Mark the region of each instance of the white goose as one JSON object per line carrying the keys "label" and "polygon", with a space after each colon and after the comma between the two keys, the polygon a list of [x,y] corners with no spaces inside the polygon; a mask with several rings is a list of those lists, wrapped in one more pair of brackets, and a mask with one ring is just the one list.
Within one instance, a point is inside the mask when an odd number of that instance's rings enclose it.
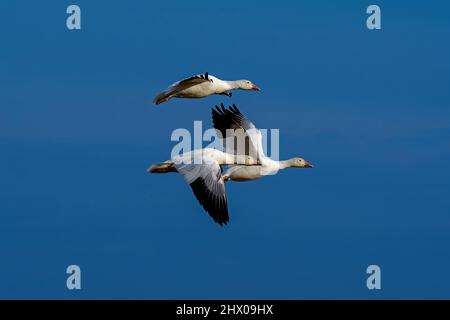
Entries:
{"label": "white goose", "polygon": [[221,165],[230,165],[234,164],[249,165],[256,164],[256,160],[249,156],[228,154],[218,150],[210,148],[205,148],[185,153],[170,160],[150,166],[147,171],[153,173],[162,173],[177,172],[181,174],[186,182],[191,186],[195,196],[199,202],[212,218],[216,222],[221,225],[227,224],[229,220],[226,195],[224,181],[222,177],[222,172]]}
{"label": "white goose", "polygon": [[[216,109],[212,109],[212,116],[214,127],[218,132],[218,137],[223,139],[225,151],[230,154],[243,154],[251,156],[258,162],[258,165],[251,166],[231,165],[226,172],[222,175],[222,179],[226,181],[230,180],[235,181],[245,181],[254,180],[265,176],[274,174],[283,169],[288,168],[313,168],[313,166],[302,158],[297,157],[282,161],[276,161],[271,159],[264,154],[262,146],[262,136],[260,130],[249,120],[241,113],[235,105],[226,109],[222,103],[221,108],[216,105]],[[237,142],[230,145],[228,138],[239,141]],[[240,150],[243,145],[248,146],[248,150]],[[248,143],[242,144],[246,139]]]}
{"label": "white goose", "polygon": [[228,91],[235,89],[252,90],[260,91],[260,88],[248,80],[242,80],[230,81],[222,80],[207,73],[193,76],[183,80],[176,82],[170,86],[164,91],[157,95],[154,99],[154,104],[160,104],[169,100],[174,97],[179,98],[202,98],[214,94],[226,95],[231,97],[231,92]]}

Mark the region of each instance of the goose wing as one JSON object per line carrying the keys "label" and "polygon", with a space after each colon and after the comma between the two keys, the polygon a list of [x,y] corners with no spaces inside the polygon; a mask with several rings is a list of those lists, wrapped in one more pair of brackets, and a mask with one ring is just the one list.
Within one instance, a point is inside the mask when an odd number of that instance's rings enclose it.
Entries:
{"label": "goose wing", "polygon": [[184,179],[191,187],[195,196],[204,209],[205,209],[215,222],[221,225],[228,223],[229,219],[226,194],[224,182],[222,178],[222,173],[221,168],[217,161],[208,156],[202,156],[202,159],[194,159],[188,163],[181,162],[175,164],[177,171],[182,175]]}
{"label": "goose wing", "polygon": [[185,79],[181,80],[176,83],[176,85],[193,85],[205,82],[213,82],[213,80],[209,75],[207,71],[206,73],[202,74],[195,75]]}
{"label": "goose wing", "polygon": [[213,125],[218,134],[219,138],[223,140],[224,148],[225,152],[239,155],[242,154],[249,155],[258,160],[258,163],[265,155],[262,146],[262,135],[260,130],[246,117],[238,109],[235,104],[227,108],[222,103],[221,105],[212,110],[212,115]]}

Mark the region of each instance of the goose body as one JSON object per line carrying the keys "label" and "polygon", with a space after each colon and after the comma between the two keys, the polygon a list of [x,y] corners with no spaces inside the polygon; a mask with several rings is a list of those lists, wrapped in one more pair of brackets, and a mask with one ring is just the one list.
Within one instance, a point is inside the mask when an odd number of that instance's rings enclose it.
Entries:
{"label": "goose body", "polygon": [[249,166],[234,165],[230,165],[229,167],[223,175],[224,181],[236,181],[241,182],[246,181],[255,180],[259,179],[268,175],[272,175],[276,174],[279,170],[284,168],[279,162],[268,159],[270,161],[262,161],[261,165]]}
{"label": "goose body", "polygon": [[237,89],[248,90],[255,90],[260,91],[259,87],[248,80],[238,80],[234,81],[222,80],[212,75],[206,73],[197,75],[178,81],[174,83],[154,98],[154,104],[160,104],[169,100],[172,98],[203,98],[215,94],[231,96],[231,90]]}

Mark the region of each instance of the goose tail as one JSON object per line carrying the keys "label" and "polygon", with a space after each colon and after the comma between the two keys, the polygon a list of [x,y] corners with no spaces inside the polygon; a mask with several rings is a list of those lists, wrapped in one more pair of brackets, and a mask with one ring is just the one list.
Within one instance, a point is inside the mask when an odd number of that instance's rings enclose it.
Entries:
{"label": "goose tail", "polygon": [[147,172],[152,173],[162,173],[177,172],[173,162],[169,160],[164,162],[155,164],[150,166],[147,170]]}
{"label": "goose tail", "polygon": [[173,97],[171,96],[172,92],[170,91],[163,91],[163,92],[159,94],[154,98],[153,102],[157,105],[158,105],[171,99]]}

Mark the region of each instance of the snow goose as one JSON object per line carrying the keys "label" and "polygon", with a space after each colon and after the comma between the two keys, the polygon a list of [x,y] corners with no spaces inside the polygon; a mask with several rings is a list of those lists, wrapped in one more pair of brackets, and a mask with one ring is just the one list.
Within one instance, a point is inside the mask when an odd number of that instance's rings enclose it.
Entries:
{"label": "snow goose", "polygon": [[260,91],[260,88],[248,80],[242,80],[230,81],[222,80],[207,73],[193,76],[176,82],[170,86],[164,91],[157,95],[154,99],[154,104],[160,104],[169,100],[174,97],[179,98],[202,98],[214,94],[226,95],[231,97],[231,92],[228,91],[235,89],[250,90]]}
{"label": "snow goose", "polygon": [[255,160],[249,156],[228,154],[218,150],[210,148],[205,148],[185,153],[170,160],[150,166],[147,172],[156,173],[161,173],[176,172],[180,173],[192,189],[195,196],[204,209],[207,211],[214,221],[221,225],[229,223],[227,203],[224,181],[222,177],[222,172],[221,165],[229,165],[234,164],[249,165],[256,164]]}
{"label": "snow goose", "polygon": [[[212,109],[212,116],[214,127],[217,130],[219,138],[224,142],[224,148],[227,153],[234,154],[242,154],[249,155],[256,160],[259,165],[253,166],[230,165],[228,169],[222,176],[222,180],[243,181],[254,180],[265,176],[274,174],[283,169],[288,168],[312,168],[313,166],[303,159],[297,157],[282,161],[276,161],[271,159],[264,154],[262,146],[262,136],[260,130],[238,110],[235,105],[226,109],[222,103],[220,108],[216,105],[216,109]],[[235,140],[239,143],[230,143],[229,138]],[[241,148],[244,146],[245,150]]]}

